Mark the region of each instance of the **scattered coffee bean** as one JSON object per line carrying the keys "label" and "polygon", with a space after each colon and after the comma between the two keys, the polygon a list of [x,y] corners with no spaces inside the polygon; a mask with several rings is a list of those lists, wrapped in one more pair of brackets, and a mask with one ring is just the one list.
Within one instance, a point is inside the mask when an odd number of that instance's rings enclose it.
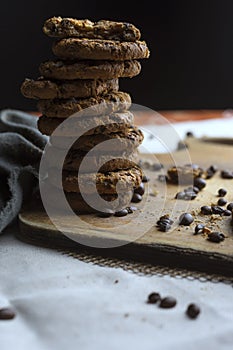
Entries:
{"label": "scattered coffee bean", "polygon": [[206,182],[203,178],[199,177],[198,177],[194,179],[194,186],[198,188],[200,190],[201,190],[206,186]]}
{"label": "scattered coffee bean", "polygon": [[233,172],[228,170],[222,170],[221,173],[221,177],[224,179],[233,179]]}
{"label": "scattered coffee bean", "polygon": [[141,183],[135,190],[134,188],[134,193],[137,193],[141,195],[142,196],[145,192],[145,187],[142,181]]}
{"label": "scattered coffee bean", "polygon": [[229,203],[227,206],[227,210],[228,210],[232,211],[233,209],[233,202]]}
{"label": "scattered coffee bean", "polygon": [[151,167],[153,171],[158,171],[162,169],[163,167],[164,166],[160,163],[156,163],[152,164],[152,167]]}
{"label": "scattered coffee bean", "polygon": [[162,308],[172,308],[176,306],[177,302],[175,298],[170,296],[169,296],[167,297],[166,297],[162,299],[161,300],[159,306]]}
{"label": "scattered coffee bean", "polygon": [[214,231],[208,234],[208,240],[215,243],[219,243],[225,239],[225,237],[223,233],[215,231]]}
{"label": "scattered coffee bean", "polygon": [[142,182],[146,183],[150,181],[149,177],[148,177],[145,175],[143,175],[142,180]]}
{"label": "scattered coffee bean", "polygon": [[14,318],[16,317],[14,316],[16,316],[14,311],[10,308],[4,308],[0,309],[0,320],[10,320]]}
{"label": "scattered coffee bean", "polygon": [[153,292],[150,294],[149,295],[147,301],[147,303],[151,304],[155,304],[162,299],[161,298],[161,297],[159,293]]}
{"label": "scattered coffee bean", "polygon": [[206,179],[211,179],[214,175],[216,173],[213,172],[209,169],[207,169],[206,172]]}
{"label": "scattered coffee bean", "polygon": [[179,221],[179,225],[189,226],[194,220],[193,216],[189,213],[184,213],[180,216]]}
{"label": "scattered coffee bean", "polygon": [[215,165],[211,165],[208,169],[215,174],[218,170],[218,167]]}
{"label": "scattered coffee bean", "polygon": [[114,216],[118,217],[122,217],[127,215],[128,214],[128,210],[125,208],[126,209],[122,209],[119,211],[115,212]]}
{"label": "scattered coffee bean", "polygon": [[194,189],[190,188],[186,188],[188,189],[184,189],[184,191],[178,192],[175,197],[175,199],[186,200],[193,200],[197,197],[197,193],[192,190]]}
{"label": "scattered coffee bean", "polygon": [[128,207],[126,208],[129,214],[130,214],[137,210],[137,208],[133,206]]}
{"label": "scattered coffee bean", "polygon": [[159,176],[158,174],[158,181],[163,182],[167,182],[168,181],[168,177],[165,175],[160,174]]}
{"label": "scattered coffee bean", "polygon": [[196,194],[199,193],[200,190],[198,190],[200,189],[194,186],[190,186],[192,187],[189,187],[185,189],[184,188],[184,192],[195,192]]}
{"label": "scattered coffee bean", "polygon": [[186,137],[194,137],[194,136],[193,132],[189,131],[186,132]]}
{"label": "scattered coffee bean", "polygon": [[175,196],[175,199],[178,199],[185,200],[186,193],[184,191],[180,191],[182,192],[178,192]]}
{"label": "scattered coffee bean", "polygon": [[220,206],[225,206],[227,204],[227,200],[224,198],[219,198],[218,202],[216,203]]}
{"label": "scattered coffee bean", "polygon": [[195,228],[194,234],[197,235],[197,234],[201,234],[203,231],[205,227],[203,224],[197,224]]}
{"label": "scattered coffee bean", "polygon": [[219,206],[212,206],[212,213],[218,215],[223,215],[225,211],[226,210]]}
{"label": "scattered coffee bean", "polygon": [[105,211],[101,212],[100,211],[97,215],[99,216],[97,217],[106,218],[111,217],[114,213],[111,209],[106,209]]}
{"label": "scattered coffee bean", "polygon": [[138,193],[134,193],[132,198],[131,201],[131,202],[135,203],[138,203],[142,201],[142,196]]}
{"label": "scattered coffee bean", "polygon": [[227,194],[227,190],[223,188],[220,188],[218,191],[218,195],[219,197],[223,197]]}
{"label": "scattered coffee bean", "polygon": [[225,216],[231,216],[232,215],[232,211],[228,210],[225,210],[223,214]]}
{"label": "scattered coffee bean", "polygon": [[201,209],[201,213],[205,215],[211,215],[212,213],[212,208],[209,206],[202,206]]}
{"label": "scattered coffee bean", "polygon": [[161,216],[159,220],[157,222],[157,227],[158,227],[160,231],[165,232],[166,232],[171,229],[171,225],[173,224],[173,220],[170,219],[168,215],[164,215],[162,216]]}
{"label": "scattered coffee bean", "polygon": [[193,304],[189,304],[186,311],[187,316],[192,319],[196,319],[198,315],[199,315],[201,310],[200,309],[198,305],[191,303]]}

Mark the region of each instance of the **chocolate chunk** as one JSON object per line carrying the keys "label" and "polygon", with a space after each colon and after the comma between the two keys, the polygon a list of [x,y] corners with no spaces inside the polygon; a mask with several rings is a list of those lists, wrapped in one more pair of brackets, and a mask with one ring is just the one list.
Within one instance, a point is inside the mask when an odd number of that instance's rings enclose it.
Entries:
{"label": "chocolate chunk", "polygon": [[156,292],[151,292],[153,293],[149,294],[147,301],[147,303],[152,304],[156,304],[157,302],[161,300],[161,298],[160,294]]}
{"label": "chocolate chunk", "polygon": [[180,216],[179,221],[179,225],[189,226],[194,220],[193,216],[189,213],[184,213]]}
{"label": "chocolate chunk", "polygon": [[225,237],[223,233],[215,231],[211,232],[208,236],[208,240],[215,243],[219,243],[225,239]]}
{"label": "chocolate chunk", "polygon": [[186,311],[187,316],[192,319],[196,319],[197,317],[200,313],[200,311],[201,311],[199,306],[195,304],[191,303],[193,304],[189,304]]}
{"label": "chocolate chunk", "polygon": [[160,302],[159,306],[162,308],[172,308],[176,306],[177,302],[175,298],[170,296],[163,298]]}
{"label": "chocolate chunk", "polygon": [[223,188],[220,188],[218,191],[218,195],[219,197],[223,197],[227,194],[227,190]]}

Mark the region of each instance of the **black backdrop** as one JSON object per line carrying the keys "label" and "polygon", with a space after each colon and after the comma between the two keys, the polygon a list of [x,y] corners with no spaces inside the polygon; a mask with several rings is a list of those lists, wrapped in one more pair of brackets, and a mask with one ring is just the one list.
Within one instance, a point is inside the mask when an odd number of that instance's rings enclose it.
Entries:
{"label": "black backdrop", "polygon": [[26,99],[20,95],[19,86],[25,77],[36,77],[39,63],[51,57],[51,40],[44,35],[41,30],[44,20],[54,15],[69,16],[80,18],[88,18],[92,20],[105,19],[121,20],[131,22],[141,29],[143,39],[147,41],[151,51],[151,59],[143,61],[143,68],[140,76],[130,79],[121,79],[121,89],[130,92],[135,103],[141,104],[154,109],[232,108],[233,102],[232,89],[233,75],[233,0],[180,0],[128,1],[116,0],[112,1],[74,0],[70,1],[52,0],[27,1],[19,0],[5,0],[1,5],[1,19],[0,23],[1,37],[1,87],[0,108],[18,108],[28,110],[35,109],[35,102]]}

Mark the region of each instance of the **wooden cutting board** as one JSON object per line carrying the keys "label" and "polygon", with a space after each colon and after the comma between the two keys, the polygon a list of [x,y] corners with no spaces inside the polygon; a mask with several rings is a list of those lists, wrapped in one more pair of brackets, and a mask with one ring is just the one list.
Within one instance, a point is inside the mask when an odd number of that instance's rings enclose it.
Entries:
{"label": "wooden cutting board", "polygon": [[[39,201],[34,200],[29,206],[24,208],[19,215],[20,229],[19,238],[29,243],[56,248],[68,249],[72,251],[83,249],[99,255],[118,257],[155,264],[162,264],[172,267],[184,267],[188,269],[217,273],[227,276],[233,276],[233,238],[231,217],[209,216],[200,215],[200,206],[205,205],[216,204],[218,199],[217,192],[220,187],[225,187],[228,191],[226,198],[229,202],[233,202],[233,180],[221,179],[219,170],[212,179],[208,180],[206,188],[200,192],[194,201],[174,200],[175,195],[179,189],[177,185],[165,184],[157,179],[174,161],[181,166],[187,158],[187,149],[182,149],[171,154],[159,154],[155,157],[164,165],[164,169],[160,171],[148,170],[150,179],[144,199],[141,203],[136,205],[139,210],[125,217],[100,218],[95,215],[82,215],[79,224],[71,219],[66,227],[66,236],[58,231],[49,219]],[[187,138],[186,143],[192,162],[206,168],[213,164],[217,165],[219,169],[233,168],[233,141],[229,139],[203,139]],[[193,235],[196,223],[204,223],[213,230],[223,232],[227,238],[220,243],[213,243],[209,241],[202,235]],[[173,229],[167,232],[160,232],[156,226],[157,221],[162,214],[171,214],[175,221]],[[178,226],[178,218],[185,211],[193,213],[195,220],[189,227]],[[146,154],[140,157],[145,162],[154,162],[154,155]],[[102,242],[109,242],[110,248],[96,248],[96,246],[103,246]],[[59,219],[62,223],[65,218],[60,215]],[[83,242],[88,243],[88,247],[81,244]],[[91,224],[87,230],[86,223]],[[139,237],[134,242],[135,235]],[[69,238],[75,238],[78,242]]]}

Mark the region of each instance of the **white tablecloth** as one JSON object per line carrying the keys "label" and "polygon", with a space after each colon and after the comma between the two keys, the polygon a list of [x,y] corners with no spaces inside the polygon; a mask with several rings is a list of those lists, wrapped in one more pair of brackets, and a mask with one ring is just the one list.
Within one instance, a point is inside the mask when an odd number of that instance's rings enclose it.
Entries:
{"label": "white tablecloth", "polygon": [[[87,263],[48,249],[31,246],[18,241],[13,235],[16,228],[12,228],[0,238],[0,307],[12,306],[16,311],[17,315],[15,319],[10,321],[0,321],[0,350],[39,350],[108,349],[113,350],[128,349],[140,350],[168,349],[176,350],[208,349],[215,350],[233,348],[233,286],[223,283],[201,282],[197,280],[178,279],[167,276],[141,276],[118,268],[102,267]],[[153,291],[159,292],[162,296],[173,295],[179,303],[171,310],[161,309],[154,305],[149,305],[145,302],[148,294]],[[201,306],[201,313],[197,320],[191,320],[186,317],[185,312],[187,305],[193,301]],[[180,124],[175,125],[179,133],[192,129],[195,133],[199,128],[200,123],[185,124],[185,128]],[[217,135],[211,126],[217,121],[208,122],[208,128],[202,130],[204,134]],[[217,134],[221,134],[220,126],[225,125],[222,121],[218,126]]]}

